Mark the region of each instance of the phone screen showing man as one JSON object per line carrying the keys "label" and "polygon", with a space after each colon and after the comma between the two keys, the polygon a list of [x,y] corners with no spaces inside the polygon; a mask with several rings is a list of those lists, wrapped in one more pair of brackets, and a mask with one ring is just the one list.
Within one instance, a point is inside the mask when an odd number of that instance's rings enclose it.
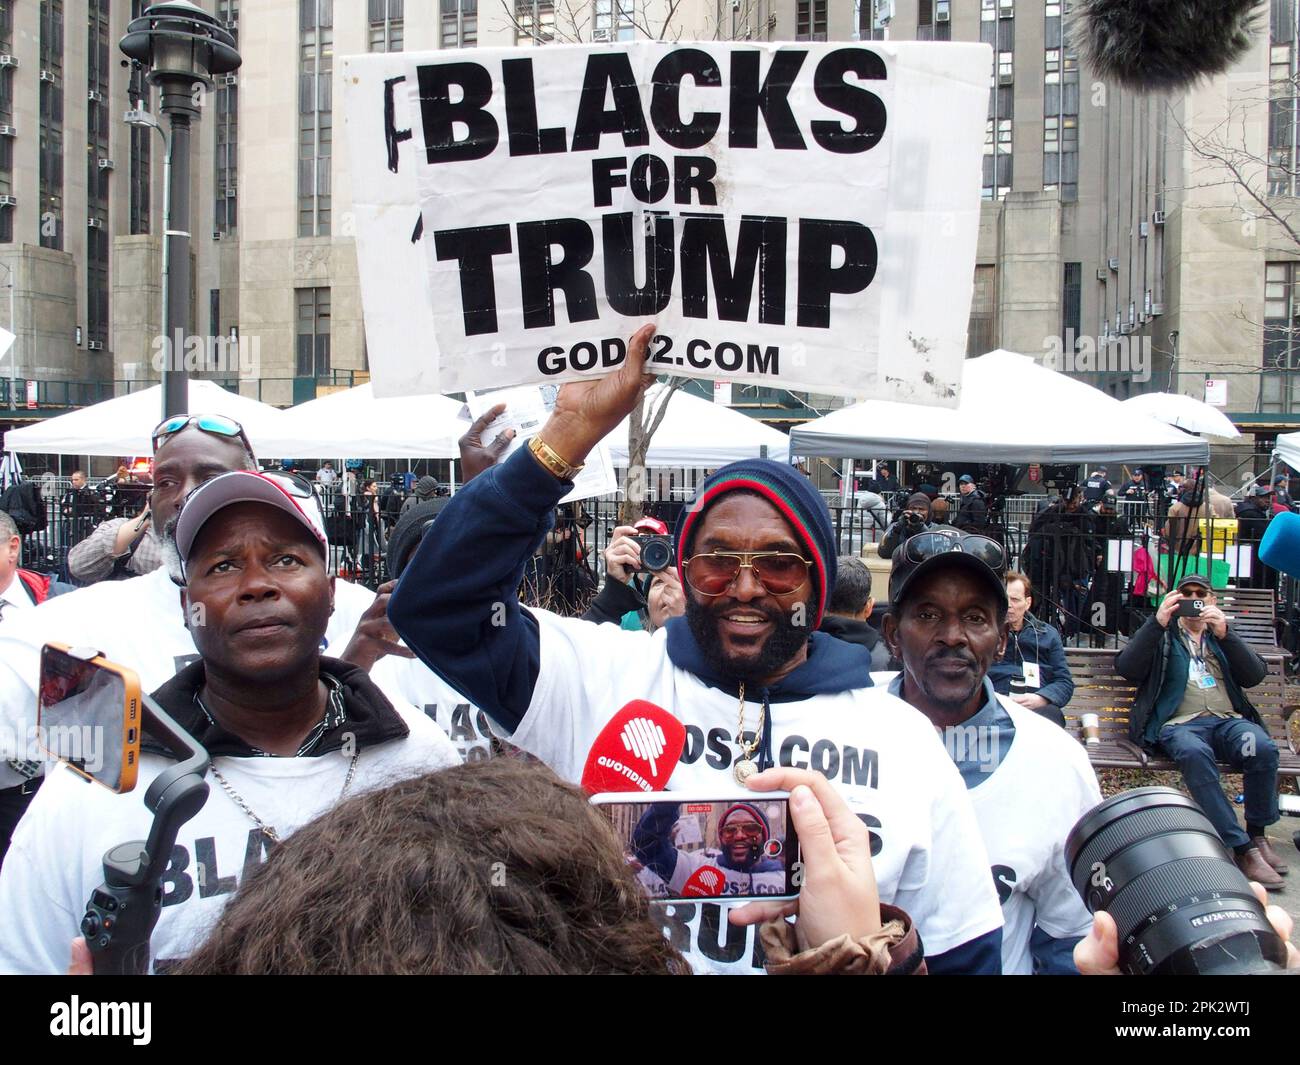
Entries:
{"label": "phone screen showing man", "polygon": [[692,801],[618,801],[612,796],[600,796],[596,804],[610,818],[628,861],[647,896],[656,901],[688,900],[715,897],[739,899],[791,897],[797,895],[802,878],[794,832],[788,817],[788,799],[757,796],[744,799]]}
{"label": "phone screen showing man", "polygon": [[[42,656],[38,718],[38,731],[41,747],[51,758],[67,762],[73,769],[115,791],[122,790],[126,758],[136,756],[123,748],[138,748],[138,735],[127,736],[125,684],[120,675],[51,647],[45,647]],[[131,731],[138,734],[139,722],[132,722]]]}

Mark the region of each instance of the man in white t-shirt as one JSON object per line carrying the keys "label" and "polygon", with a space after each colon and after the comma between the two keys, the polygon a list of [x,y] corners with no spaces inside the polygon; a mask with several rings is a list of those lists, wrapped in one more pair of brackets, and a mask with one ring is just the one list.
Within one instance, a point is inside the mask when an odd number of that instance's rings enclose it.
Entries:
{"label": "man in white t-shirt", "polygon": [[973,800],[1005,919],[1002,944],[1004,974],[1074,973],[1073,947],[1090,929],[1092,920],[1070,879],[1064,856],[1065,839],[1079,819],[1102,800],[1095,774],[1081,745],[1053,723],[995,691],[986,673],[1005,648],[1008,608],[1003,547],[992,539],[951,530],[912,537],[894,557],[890,583],[890,612],[884,624],[885,640],[904,667],[889,688],[927,717],[940,732]]}
{"label": "man in white t-shirt", "polygon": [[[156,703],[211,756],[209,796],[199,813],[183,826],[162,879],[162,908],[151,942],[155,969],[186,956],[211,930],[229,897],[280,840],[346,796],[459,762],[449,741],[427,718],[410,706],[395,708],[359,668],[319,653],[334,602],[335,580],[327,574],[328,545],[310,486],[277,474],[231,472],[208,481],[188,499],[176,525],[175,540],[184,582],[184,616],[200,656],[154,692]],[[146,725],[137,785],[130,793],[116,794],[82,779],[62,764],[54,767],[18,827],[0,878],[0,971],[12,973],[63,972],[90,893],[103,881],[103,854],[115,845],[147,838],[153,817],[142,801],[148,786],[176,760]]]}
{"label": "man in white t-shirt", "polygon": [[[779,764],[815,769],[834,782],[873,833],[873,863],[881,900],[909,912],[921,936],[930,973],[999,971],[1001,917],[969,798],[928,722],[904,703],[871,686],[869,652],[816,631],[834,583],[837,547],[827,506],[803,476],[787,466],[761,459],[731,464],[706,481],[678,524],[674,545],[688,610],[652,635],[520,607],[517,592],[525,564],[547,533],[555,503],[571,489],[576,465],[632,409],[641,393],[650,326],[633,337],[625,367],[609,378],[563,386],[551,418],[527,446],[453,496],[410,563],[391,599],[388,615],[413,651],[491,717],[498,730],[571,781],[579,781],[590,748],[612,716],[633,699],[646,699],[676,716],[686,728],[686,746],[666,788],[721,799],[748,795],[740,782],[749,770]],[[732,923],[718,902],[668,904],[660,911],[666,933],[699,971],[762,972],[762,957],[751,930]]]}
{"label": "man in white t-shirt", "polygon": [[[118,582],[103,582],[53,598],[36,608],[24,610],[22,625],[0,625],[0,804],[9,795],[35,790],[40,778],[32,778],[24,761],[42,758],[35,742],[36,700],[41,645],[49,641],[96,648],[109,659],[136,670],[146,692],[158,687],[199,656],[183,615],[173,562],[145,575]],[[242,427],[224,416],[196,415],[165,420],[154,433],[153,488],[149,503],[153,524],[168,553],[172,527],[183,501],[198,485],[232,470],[257,470],[257,464]],[[403,688],[419,687],[430,671],[414,660],[395,661],[404,654],[385,616],[386,597],[379,599],[368,589],[340,580],[335,585],[334,609],[323,637],[321,651],[368,670],[379,660],[385,666],[375,680],[385,692],[400,695]],[[17,800],[25,806],[29,795]]]}

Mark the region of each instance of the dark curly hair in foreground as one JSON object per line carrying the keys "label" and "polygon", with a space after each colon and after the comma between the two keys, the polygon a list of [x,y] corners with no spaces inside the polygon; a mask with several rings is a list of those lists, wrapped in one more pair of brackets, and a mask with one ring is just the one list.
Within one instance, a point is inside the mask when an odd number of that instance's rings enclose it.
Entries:
{"label": "dark curly hair in foreground", "polygon": [[687,974],[690,968],[650,918],[647,902],[608,823],[579,790],[562,782],[545,766],[502,758],[454,767],[354,797],[297,831],[276,848],[264,866],[241,886],[207,941],[174,972],[185,974]]}

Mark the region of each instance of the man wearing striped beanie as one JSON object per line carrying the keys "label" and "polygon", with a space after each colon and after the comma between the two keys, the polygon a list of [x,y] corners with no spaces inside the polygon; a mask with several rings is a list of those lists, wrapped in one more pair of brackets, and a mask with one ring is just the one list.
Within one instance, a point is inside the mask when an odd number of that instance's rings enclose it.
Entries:
{"label": "man wearing striped beanie", "polygon": [[[576,783],[606,727],[622,711],[648,702],[684,725],[686,743],[675,766],[627,749],[619,757],[670,792],[729,799],[745,794],[744,781],[772,788],[771,778],[751,779],[751,774],[777,765],[819,773],[835,786],[873,833],[871,862],[880,900],[914,919],[931,973],[999,971],[1002,920],[971,803],[958,773],[925,717],[871,682],[868,650],[817,631],[835,582],[838,544],[826,505],[802,474],[777,462],[756,458],[727,465],[705,481],[675,528],[674,546],[688,610],[653,633],[633,632],[522,606],[517,595],[525,564],[548,531],[551,513],[590,451],[630,413],[652,378],[645,373],[651,328],[633,336],[623,367],[608,377],[565,384],[547,421],[526,447],[477,477],[450,501],[410,562],[390,602],[389,619],[417,655],[491,717],[495,730]],[[710,901],[665,914],[665,929],[698,971],[750,973],[764,969],[756,935]],[[663,823],[645,823],[641,862],[682,876],[704,858],[681,856],[668,836],[677,804],[666,803]],[[746,862],[750,845],[738,811],[728,818],[735,856]],[[739,894],[743,878],[723,864],[729,894]],[[758,895],[785,886],[754,882]]]}

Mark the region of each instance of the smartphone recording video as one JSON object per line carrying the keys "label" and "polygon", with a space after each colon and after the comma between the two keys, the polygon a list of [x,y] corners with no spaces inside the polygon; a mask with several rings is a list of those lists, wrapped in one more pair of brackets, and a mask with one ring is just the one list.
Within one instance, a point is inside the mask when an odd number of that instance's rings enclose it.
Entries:
{"label": "smartphone recording video", "polygon": [[74,771],[118,793],[130,791],[136,784],[141,734],[140,682],[135,672],[87,652],[70,653],[71,649],[51,642],[42,648],[37,728],[40,746],[51,758],[66,762]]}
{"label": "smartphone recording video", "polygon": [[1203,600],[1182,599],[1177,603],[1176,616],[1183,617],[1199,617],[1203,612],[1205,608],[1205,604]]}
{"label": "smartphone recording video", "polygon": [[729,900],[788,898],[797,896],[802,877],[795,831],[788,815],[788,794],[775,792],[735,799],[692,799],[677,793],[596,795],[591,801],[607,815],[647,896],[654,901],[679,901],[723,897]]}

